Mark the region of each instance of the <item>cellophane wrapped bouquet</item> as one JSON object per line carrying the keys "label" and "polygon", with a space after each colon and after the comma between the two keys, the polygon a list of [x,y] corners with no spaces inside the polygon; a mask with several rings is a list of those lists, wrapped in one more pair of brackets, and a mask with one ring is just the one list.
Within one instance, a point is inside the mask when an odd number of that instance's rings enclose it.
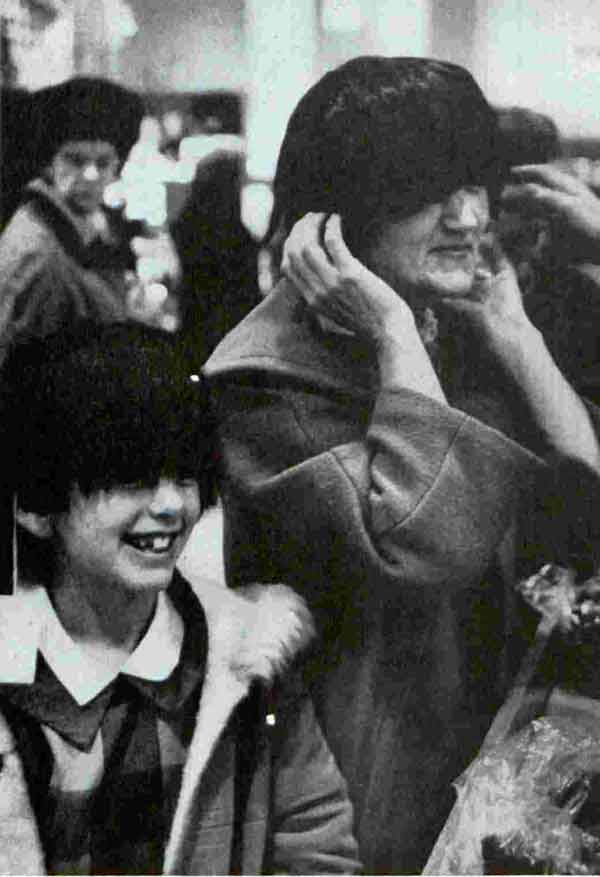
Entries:
{"label": "cellophane wrapped bouquet", "polygon": [[[544,715],[511,732],[491,746],[483,746],[479,756],[455,783],[457,801],[425,871],[429,874],[600,874],[600,703],[597,723],[575,710],[559,715]],[[600,628],[600,579],[595,577],[577,586],[572,572],[549,564],[521,585],[523,595],[539,611],[554,618],[555,625],[565,636],[578,639]]]}

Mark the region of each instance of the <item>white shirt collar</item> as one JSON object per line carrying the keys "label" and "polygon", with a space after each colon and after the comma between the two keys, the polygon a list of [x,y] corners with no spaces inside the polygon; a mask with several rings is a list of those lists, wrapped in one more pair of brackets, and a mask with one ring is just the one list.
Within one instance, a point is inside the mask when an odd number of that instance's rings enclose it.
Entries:
{"label": "white shirt collar", "polygon": [[74,642],[62,625],[52,605],[45,588],[40,588],[41,594],[36,595],[39,609],[44,613],[38,644],[38,649],[56,676],[81,707],[100,693],[121,673],[151,681],[164,681],[179,663],[184,631],[183,621],[165,591],[159,593],[154,617],[146,633],[134,651],[123,661],[108,663],[99,661],[86,650],[85,646]]}

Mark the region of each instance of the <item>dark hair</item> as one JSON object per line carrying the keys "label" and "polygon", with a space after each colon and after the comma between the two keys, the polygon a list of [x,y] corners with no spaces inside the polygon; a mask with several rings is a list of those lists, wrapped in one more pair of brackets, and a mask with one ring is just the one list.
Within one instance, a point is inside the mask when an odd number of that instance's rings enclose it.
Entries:
{"label": "dark hair", "polygon": [[139,134],[139,129],[144,113],[144,102],[138,94],[114,82],[97,77],[77,76],[58,84],[47,87],[31,93],[32,109],[31,150],[35,157],[35,163],[39,171],[49,163],[64,143],[68,141],[106,141],[114,146],[121,162],[125,161]]}
{"label": "dark hair", "polygon": [[274,184],[275,201],[270,234],[287,233],[295,221],[309,211],[341,214],[348,243],[358,245],[367,220],[387,215],[410,215],[465,185],[485,184],[494,201],[505,172],[499,161],[496,146],[497,129],[495,114],[470,73],[457,65],[425,58],[367,56],[355,58],[329,72],[302,97],[289,121],[280,153]]}
{"label": "dark hair", "polygon": [[561,153],[561,142],[558,128],[551,117],[520,106],[497,108],[499,131],[499,149],[502,157],[508,166],[533,163],[544,163],[558,158]]}
{"label": "dark hair", "polygon": [[199,480],[202,507],[209,505],[214,494],[213,425],[206,386],[200,375],[192,375],[177,337],[165,332],[137,324],[102,326],[81,323],[76,329],[17,345],[5,362],[0,398],[5,459],[4,486],[9,495],[17,491],[21,508],[43,514],[68,510],[70,491],[76,484],[86,494],[97,489],[138,482],[146,484],[157,481],[162,474]]}

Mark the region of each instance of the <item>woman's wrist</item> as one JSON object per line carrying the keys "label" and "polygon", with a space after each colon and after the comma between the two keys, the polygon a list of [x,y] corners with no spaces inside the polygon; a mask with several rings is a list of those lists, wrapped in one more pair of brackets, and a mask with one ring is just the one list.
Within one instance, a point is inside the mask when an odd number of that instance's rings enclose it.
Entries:
{"label": "woman's wrist", "polygon": [[420,340],[415,319],[413,313],[407,305],[397,309],[383,321],[381,327],[373,339],[373,343],[379,355],[380,350],[385,354],[399,347],[409,348],[416,343],[416,339]]}
{"label": "woman's wrist", "polygon": [[376,353],[379,370],[381,390],[409,389],[445,402],[445,397],[432,363],[423,343],[411,313],[410,319],[388,325],[385,332],[379,337],[376,346]]}
{"label": "woman's wrist", "polygon": [[498,357],[501,363],[519,384],[528,379],[539,368],[543,368],[549,358],[549,354],[542,333],[528,320],[508,321],[504,326],[501,335],[501,341],[498,345]]}
{"label": "woman's wrist", "polygon": [[544,448],[581,460],[595,471],[600,473],[600,446],[588,412],[583,402],[562,373],[551,356],[542,333],[531,325],[529,330],[520,332],[518,336],[518,352],[514,358],[514,382],[518,385],[521,401],[525,403],[529,416],[537,426]]}

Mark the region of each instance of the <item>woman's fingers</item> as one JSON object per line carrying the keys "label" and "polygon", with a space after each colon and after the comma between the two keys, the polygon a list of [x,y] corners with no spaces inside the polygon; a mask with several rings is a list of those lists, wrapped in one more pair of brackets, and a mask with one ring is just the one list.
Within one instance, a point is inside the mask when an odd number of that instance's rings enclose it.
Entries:
{"label": "woman's fingers", "polygon": [[317,296],[323,293],[323,285],[318,275],[307,265],[305,260],[296,256],[295,252],[289,252],[284,266],[282,263],[282,269],[285,274],[294,284],[307,300],[312,301]]}
{"label": "woman's fingers", "polygon": [[291,251],[298,256],[304,247],[318,244],[319,238],[319,230],[325,214],[318,214],[308,213],[294,225],[284,244],[282,263],[282,271]]}
{"label": "woman's fingers", "polygon": [[321,243],[321,230],[327,215],[309,213],[296,223],[285,243],[281,269],[292,280],[303,290],[303,284],[307,285],[309,291],[315,294],[322,293],[337,282],[337,271],[332,265]]}
{"label": "woman's fingers", "polygon": [[324,244],[334,266],[340,270],[348,266],[354,259],[343,238],[341,223],[341,217],[337,214],[332,214],[326,222],[324,232]]}
{"label": "woman's fingers", "polygon": [[497,233],[493,231],[482,238],[479,249],[480,262],[476,272],[476,279],[490,279],[501,272],[510,268],[510,262],[504,251],[499,237]]}
{"label": "woman's fingers", "polygon": [[338,271],[330,262],[322,246],[321,243],[303,248],[300,254],[306,265],[319,279],[322,284],[328,287],[335,285],[338,280]]}

